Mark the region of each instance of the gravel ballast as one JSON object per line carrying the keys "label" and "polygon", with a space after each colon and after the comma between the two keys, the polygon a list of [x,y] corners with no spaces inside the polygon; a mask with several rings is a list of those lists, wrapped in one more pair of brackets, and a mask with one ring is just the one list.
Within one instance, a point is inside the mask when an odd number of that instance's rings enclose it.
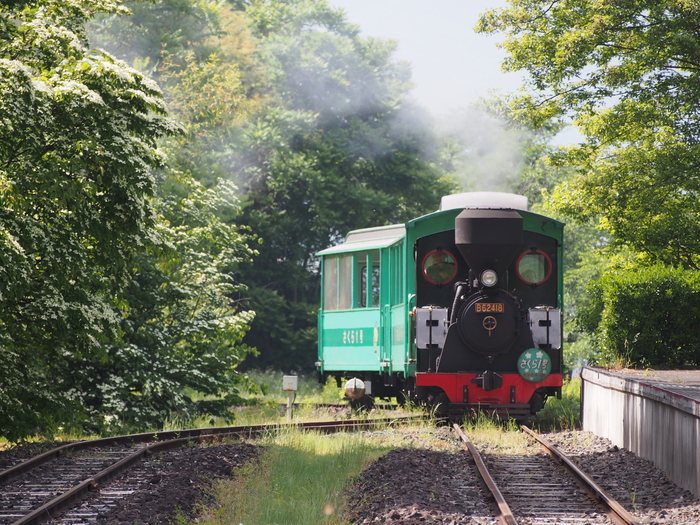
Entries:
{"label": "gravel ballast", "polygon": [[[390,524],[454,524],[485,525],[493,522],[492,511],[485,498],[469,456],[461,450],[458,440],[445,428],[415,430],[402,429],[379,431],[385,433],[403,433],[399,440],[401,445],[370,465],[347,486],[348,504],[342,513],[347,522],[355,524],[385,523]],[[700,501],[689,492],[677,486],[650,462],[614,445],[608,440],[583,431],[565,431],[545,435],[644,524],[700,525]],[[257,456],[254,445],[237,444],[209,447],[192,447],[186,450],[186,460],[170,461],[161,456],[151,481],[132,495],[121,501],[109,516],[101,516],[99,523],[118,523],[167,524],[179,513],[198,502],[206,502],[209,496],[207,489],[213,480],[228,477],[241,465]],[[7,466],[30,455],[29,450],[17,447],[0,453],[0,465]],[[444,439],[445,445],[437,449],[424,439],[426,432]]]}

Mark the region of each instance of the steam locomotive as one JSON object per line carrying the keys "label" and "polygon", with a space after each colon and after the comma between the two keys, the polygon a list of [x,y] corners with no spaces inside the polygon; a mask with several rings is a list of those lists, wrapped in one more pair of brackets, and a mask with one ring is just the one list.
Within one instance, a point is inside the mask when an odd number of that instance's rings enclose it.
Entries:
{"label": "steam locomotive", "polygon": [[507,193],[476,192],[444,196],[438,211],[402,224],[351,231],[343,243],[320,252],[322,279],[317,368],[323,381],[330,376],[363,380],[355,404],[370,406],[374,397],[408,400],[432,407],[439,415],[457,418],[478,410],[500,417],[526,419],[541,409],[549,396],[562,396],[562,318],[563,278],[562,259],[563,223],[528,211],[526,197]]}

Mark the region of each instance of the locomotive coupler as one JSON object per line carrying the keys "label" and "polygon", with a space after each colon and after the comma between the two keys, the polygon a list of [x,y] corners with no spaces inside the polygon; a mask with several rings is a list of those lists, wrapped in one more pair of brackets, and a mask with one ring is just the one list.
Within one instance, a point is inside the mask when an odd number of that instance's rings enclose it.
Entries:
{"label": "locomotive coupler", "polygon": [[476,384],[484,390],[489,391],[497,389],[501,387],[503,383],[502,376],[492,371],[485,371],[479,376],[475,378],[471,379],[471,383]]}

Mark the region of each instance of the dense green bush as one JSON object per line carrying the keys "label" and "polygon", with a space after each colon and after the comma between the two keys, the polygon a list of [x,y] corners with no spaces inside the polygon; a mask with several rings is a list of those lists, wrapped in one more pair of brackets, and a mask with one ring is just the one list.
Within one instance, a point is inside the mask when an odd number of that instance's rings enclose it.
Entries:
{"label": "dense green bush", "polygon": [[698,366],[700,362],[700,342],[697,329],[700,319],[700,272],[657,265],[646,268],[635,268],[610,272],[590,286],[591,299],[581,316],[585,329],[595,333],[606,360],[636,367],[668,368]]}

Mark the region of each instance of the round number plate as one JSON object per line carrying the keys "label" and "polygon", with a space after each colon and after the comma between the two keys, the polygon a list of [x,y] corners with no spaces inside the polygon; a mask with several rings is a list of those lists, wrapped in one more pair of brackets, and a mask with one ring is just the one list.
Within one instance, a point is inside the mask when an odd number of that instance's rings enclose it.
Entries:
{"label": "round number plate", "polygon": [[518,370],[520,375],[526,380],[532,382],[539,382],[546,378],[551,372],[551,361],[549,355],[543,350],[533,348],[527,350],[521,354],[518,360]]}

